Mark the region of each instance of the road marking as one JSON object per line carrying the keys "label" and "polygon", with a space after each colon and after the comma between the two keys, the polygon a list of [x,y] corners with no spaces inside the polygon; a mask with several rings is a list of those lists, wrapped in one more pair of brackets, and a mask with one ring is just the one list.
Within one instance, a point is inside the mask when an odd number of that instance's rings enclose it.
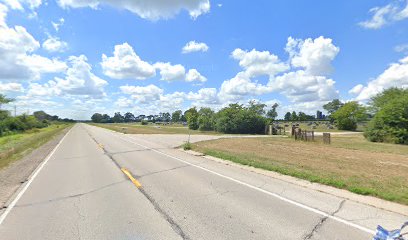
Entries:
{"label": "road marking", "polygon": [[16,197],[6,209],[6,210],[0,217],[0,225],[2,224],[7,216],[14,207],[18,201],[22,196],[31,184],[35,178],[47,163],[61,144],[71,131],[74,128],[72,127],[64,136],[55,147],[44,160],[35,171],[34,173],[29,179],[26,184],[21,190]]}
{"label": "road marking", "polygon": [[325,212],[306,205],[296,201],[266,190],[252,185],[231,177],[222,174],[195,164],[186,161],[178,157],[173,156],[153,148],[148,147],[130,140],[126,138],[137,140],[127,135],[125,138],[118,135],[118,133],[111,130],[110,132],[117,137],[123,140],[160,154],[171,158],[189,165],[200,169],[218,176],[229,180],[252,189],[263,193],[279,199],[283,201],[317,214],[322,216],[355,228],[372,235],[376,232],[372,230],[354,223],[339,217],[333,216]]}
{"label": "road marking", "polygon": [[130,173],[126,168],[121,168],[122,172],[128,177],[137,188],[141,188],[142,186],[139,181],[136,180]]}

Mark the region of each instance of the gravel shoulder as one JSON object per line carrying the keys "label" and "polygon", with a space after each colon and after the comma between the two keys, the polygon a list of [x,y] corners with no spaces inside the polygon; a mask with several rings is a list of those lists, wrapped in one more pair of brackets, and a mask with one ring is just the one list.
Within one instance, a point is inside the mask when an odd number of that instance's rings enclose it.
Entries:
{"label": "gravel shoulder", "polygon": [[29,177],[32,173],[37,167],[44,159],[55,147],[62,138],[69,130],[70,128],[63,129],[64,130],[49,141],[22,158],[21,160],[15,161],[7,167],[0,169],[0,211],[5,208],[8,201],[18,189]]}

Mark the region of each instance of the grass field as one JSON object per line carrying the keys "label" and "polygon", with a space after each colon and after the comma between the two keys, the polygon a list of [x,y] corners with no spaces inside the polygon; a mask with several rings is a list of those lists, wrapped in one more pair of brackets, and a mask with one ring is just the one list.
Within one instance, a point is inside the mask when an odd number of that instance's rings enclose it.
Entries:
{"label": "grass field", "polygon": [[46,128],[40,129],[35,129],[22,133],[1,137],[0,138],[0,169],[21,158],[32,151],[48,141],[67,127],[72,126],[72,124],[54,124]]}
{"label": "grass field", "polygon": [[220,133],[213,131],[208,131],[190,130],[186,127],[179,124],[169,125],[157,125],[151,124],[147,125],[143,125],[135,123],[129,124],[119,123],[105,124],[101,124],[91,123],[91,125],[101,127],[119,132],[122,132],[130,134],[190,134],[197,134],[216,135],[220,135]]}
{"label": "grass field", "polygon": [[222,139],[201,142],[192,144],[193,150],[234,162],[255,167],[278,172],[283,174],[348,190],[360,194],[373,196],[408,205],[408,146],[379,143],[373,143],[366,141],[362,135],[352,135],[333,136],[331,145],[313,142],[299,142],[289,138],[244,138]]}

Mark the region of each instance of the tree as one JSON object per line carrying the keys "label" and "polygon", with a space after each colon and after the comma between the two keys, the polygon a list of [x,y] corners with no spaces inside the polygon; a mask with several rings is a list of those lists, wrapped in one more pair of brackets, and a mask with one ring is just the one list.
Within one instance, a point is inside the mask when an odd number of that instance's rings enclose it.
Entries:
{"label": "tree", "polygon": [[102,114],[98,113],[94,113],[91,118],[92,122],[97,123],[101,123],[103,119],[103,118]]}
{"label": "tree", "polygon": [[293,111],[291,115],[291,121],[298,121],[298,116],[296,112],[297,111]]}
{"label": "tree", "polygon": [[407,96],[408,94],[408,89],[398,88],[389,88],[371,98],[370,104],[370,108],[371,112],[375,114],[377,112],[389,102],[399,98],[403,98]]}
{"label": "tree", "polygon": [[113,122],[111,118],[108,114],[103,114],[102,116],[101,123],[112,123]]}
{"label": "tree", "polygon": [[201,108],[198,113],[199,115],[198,119],[199,129],[203,131],[214,130],[214,124],[215,126],[214,117],[214,111],[210,108]]}
{"label": "tree", "polygon": [[43,111],[37,111],[33,113],[34,117],[38,119],[39,121],[48,120],[52,120],[52,116]]}
{"label": "tree", "polygon": [[344,106],[344,102],[343,104],[339,99],[336,99],[332,100],[333,101],[326,103],[328,104],[323,105],[323,108],[330,114],[332,114],[338,110],[343,106]]}
{"label": "tree", "polygon": [[339,130],[350,130],[355,131],[357,128],[357,123],[359,122],[367,119],[367,113],[366,108],[354,101],[352,101],[345,104],[335,112],[331,115],[333,120],[334,120]]}
{"label": "tree", "polygon": [[305,114],[304,112],[299,112],[298,115],[298,120],[301,121],[307,121],[314,120],[315,118],[314,116]]}
{"label": "tree", "polygon": [[291,113],[289,112],[287,112],[284,117],[285,122],[286,121],[290,121],[291,119]]}
{"label": "tree", "polygon": [[124,115],[124,122],[125,122],[127,123],[136,121],[136,117],[134,116],[135,115],[129,112],[126,112]]}
{"label": "tree", "polygon": [[15,100],[11,98],[7,98],[5,95],[1,94],[0,95],[0,110],[2,105],[3,104],[7,104],[14,101]]}
{"label": "tree", "polygon": [[243,134],[248,133],[255,134],[264,132],[266,123],[266,119],[262,115],[264,112],[262,106],[257,104],[256,105],[252,102],[250,102],[248,107],[244,107],[244,106],[237,103],[231,104],[227,107],[220,110],[216,115],[215,127],[217,131],[227,133],[241,133]]}
{"label": "tree", "polygon": [[115,111],[114,116],[112,119],[113,122],[116,123],[120,123],[124,122],[124,118],[121,114],[120,112],[116,112]]}
{"label": "tree", "polygon": [[279,115],[278,114],[276,110],[279,105],[276,103],[274,103],[271,108],[267,113],[267,117],[271,119],[272,121],[276,119],[275,118]]}
{"label": "tree", "polygon": [[172,122],[179,122],[181,121],[182,111],[180,110],[178,110],[172,113],[172,117],[171,118]]}
{"label": "tree", "polygon": [[375,142],[387,142],[401,144],[408,144],[408,90],[406,89],[391,88],[373,97],[371,103],[371,110],[375,110],[375,114],[373,118],[369,123],[365,132],[365,137],[369,140]]}
{"label": "tree", "polygon": [[189,128],[189,129],[196,130],[199,128],[198,119],[198,115],[199,117],[196,107],[194,107],[189,109],[183,114],[185,115],[187,120],[187,124]]}
{"label": "tree", "polygon": [[162,120],[166,122],[170,122],[171,118],[171,116],[169,112],[165,112],[167,113],[163,113],[162,116]]}

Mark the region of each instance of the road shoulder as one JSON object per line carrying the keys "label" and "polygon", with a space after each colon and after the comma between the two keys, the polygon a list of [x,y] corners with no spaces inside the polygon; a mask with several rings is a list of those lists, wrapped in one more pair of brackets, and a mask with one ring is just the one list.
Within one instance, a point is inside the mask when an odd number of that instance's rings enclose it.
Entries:
{"label": "road shoulder", "polygon": [[55,147],[63,137],[69,130],[71,128],[67,128],[63,130],[49,141],[25,156],[19,160],[14,162],[8,166],[0,170],[0,214],[3,212],[9,202],[22,184],[26,182],[29,177],[38,166]]}

